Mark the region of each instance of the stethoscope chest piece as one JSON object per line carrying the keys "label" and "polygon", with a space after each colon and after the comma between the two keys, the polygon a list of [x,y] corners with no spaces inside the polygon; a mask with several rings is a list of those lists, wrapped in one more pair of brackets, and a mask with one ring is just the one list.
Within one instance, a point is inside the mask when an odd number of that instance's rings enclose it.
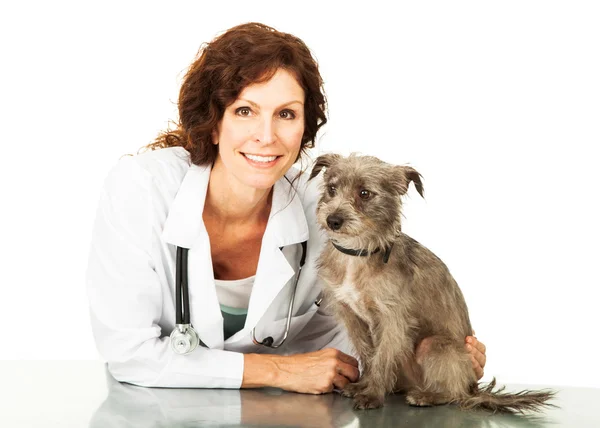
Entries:
{"label": "stethoscope chest piece", "polygon": [[197,333],[191,326],[190,324],[177,324],[175,329],[172,332],[170,336],[171,346],[174,352],[178,354],[183,355],[190,353],[199,345],[199,338]]}

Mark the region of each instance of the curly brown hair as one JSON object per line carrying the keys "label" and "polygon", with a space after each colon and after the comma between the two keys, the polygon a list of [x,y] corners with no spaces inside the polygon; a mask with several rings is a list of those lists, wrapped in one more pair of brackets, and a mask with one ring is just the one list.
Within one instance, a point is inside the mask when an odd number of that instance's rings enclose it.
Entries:
{"label": "curly brown hair", "polygon": [[293,75],[305,92],[305,123],[298,160],[307,148],[313,148],[318,129],[327,122],[326,113],[326,100],[323,88],[323,83],[316,61],[303,41],[292,35],[278,31],[266,25],[254,22],[235,26],[201,47],[196,58],[185,75],[180,91],[178,103],[179,119],[175,129],[161,132],[154,142],[145,148],[152,150],[169,147],[182,146],[190,153],[191,163],[198,165],[214,164],[219,148],[212,143],[212,134],[223,117],[226,107],[235,101],[243,89],[251,84],[268,81],[280,69],[284,69]]}

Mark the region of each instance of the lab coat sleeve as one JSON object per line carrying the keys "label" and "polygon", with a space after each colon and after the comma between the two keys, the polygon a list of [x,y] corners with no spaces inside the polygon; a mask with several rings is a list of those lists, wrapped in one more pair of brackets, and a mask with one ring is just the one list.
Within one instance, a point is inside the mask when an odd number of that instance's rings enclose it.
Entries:
{"label": "lab coat sleeve", "polygon": [[[153,199],[158,192],[154,178],[132,158],[123,158],[109,174],[102,190],[93,231],[86,278],[92,329],[99,353],[108,363],[109,371],[117,380],[142,386],[165,387],[239,388],[242,382],[244,359],[241,353],[199,347],[188,355],[175,354],[170,348],[169,331],[161,331],[160,322],[164,296],[157,265],[157,237],[161,232],[161,227],[156,219],[156,206]],[[165,276],[173,273],[160,272]]]}

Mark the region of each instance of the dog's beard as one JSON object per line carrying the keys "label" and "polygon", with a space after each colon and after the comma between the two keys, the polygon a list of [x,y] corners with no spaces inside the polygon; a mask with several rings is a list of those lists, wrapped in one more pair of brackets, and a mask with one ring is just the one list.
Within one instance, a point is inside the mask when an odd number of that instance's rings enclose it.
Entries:
{"label": "dog's beard", "polygon": [[333,211],[328,210],[327,205],[323,205],[317,212],[317,220],[321,228],[332,242],[344,248],[352,250],[363,250],[372,252],[378,249],[386,249],[396,240],[400,227],[399,222],[392,219],[379,220],[376,225],[374,220],[353,214],[349,214],[343,215],[344,222],[338,230],[332,230],[327,223],[327,218]]}

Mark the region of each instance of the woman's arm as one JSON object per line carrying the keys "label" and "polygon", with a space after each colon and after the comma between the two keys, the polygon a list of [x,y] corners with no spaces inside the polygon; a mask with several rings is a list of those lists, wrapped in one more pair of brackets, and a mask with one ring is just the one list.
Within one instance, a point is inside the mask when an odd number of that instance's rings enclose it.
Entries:
{"label": "woman's arm", "polygon": [[164,202],[152,200],[160,193],[154,186],[156,179],[133,158],[124,158],[112,169],[104,183],[94,224],[86,278],[87,291],[89,300],[91,324],[99,353],[108,363],[109,370],[117,380],[143,386],[178,387],[239,388],[243,378],[244,359],[242,354],[228,351],[199,348],[189,355],[176,355],[170,348],[169,331],[161,331],[161,320],[165,306],[172,303],[163,302],[163,298],[169,295],[163,291],[165,278],[169,276],[167,261],[156,255],[157,235],[162,230],[157,219],[164,208]]}
{"label": "woman's arm", "polygon": [[281,388],[285,390],[303,393],[318,394],[330,392],[335,388],[342,389],[350,382],[355,382],[359,379],[358,361],[353,357],[333,348],[307,353],[283,356],[279,355],[259,354],[244,354],[244,370],[242,388],[255,388],[269,386]]}
{"label": "woman's arm", "polygon": [[333,316],[326,311],[322,305],[300,332],[285,345],[283,351],[285,355],[248,354],[244,356],[245,362],[244,375],[242,387],[274,386],[291,391],[318,394],[332,391],[334,388],[341,389],[349,382],[356,382],[359,377],[359,363],[355,357],[355,353],[343,325],[337,323]]}

